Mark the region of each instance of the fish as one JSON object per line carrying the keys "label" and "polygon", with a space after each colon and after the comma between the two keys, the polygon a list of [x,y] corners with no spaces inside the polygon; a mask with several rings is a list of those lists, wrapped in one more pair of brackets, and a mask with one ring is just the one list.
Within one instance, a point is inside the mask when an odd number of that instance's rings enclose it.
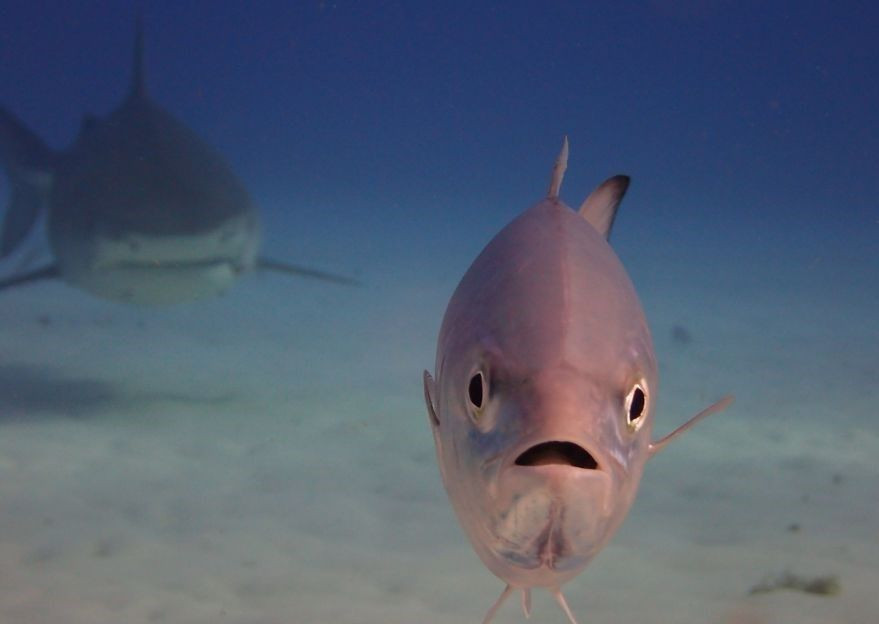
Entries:
{"label": "fish", "polygon": [[482,622],[489,623],[505,600],[518,589],[525,615],[530,617],[532,588],[547,588],[572,624],[577,623],[560,587],[578,575],[606,545],[622,523],[634,501],[646,461],[702,419],[729,406],[734,397],[725,396],[658,441],[651,438],[658,387],[657,364],[649,326],[634,287],[608,240],[617,210],[631,179],[618,174],[599,185],[575,212],[558,197],[570,153],[566,136],[553,170],[547,196],[514,219],[489,242],[467,270],[450,299],[439,330],[434,375],[424,370],[423,390],[441,478],[459,522],[483,564],[507,585]]}
{"label": "fish", "polygon": [[352,278],[258,256],[262,227],[257,207],[223,156],[149,96],[145,84],[142,19],[137,18],[131,87],[121,104],[104,118],[85,115],[75,142],[65,151],[54,152],[12,113],[0,106],[0,164],[8,173],[11,197],[0,228],[0,260],[11,257],[43,217],[52,259],[49,264],[0,279],[0,290],[55,277],[100,298],[137,304],[173,304],[222,294],[241,276],[259,269],[347,284],[358,283]]}

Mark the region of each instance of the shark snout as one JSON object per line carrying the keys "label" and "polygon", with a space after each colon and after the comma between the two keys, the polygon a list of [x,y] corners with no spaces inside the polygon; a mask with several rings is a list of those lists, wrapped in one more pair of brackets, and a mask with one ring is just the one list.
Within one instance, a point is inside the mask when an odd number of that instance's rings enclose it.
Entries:
{"label": "shark snout", "polygon": [[564,465],[585,470],[599,470],[599,464],[595,457],[582,446],[574,442],[568,441],[551,440],[539,443],[529,447],[518,455],[513,463],[518,466],[525,466]]}

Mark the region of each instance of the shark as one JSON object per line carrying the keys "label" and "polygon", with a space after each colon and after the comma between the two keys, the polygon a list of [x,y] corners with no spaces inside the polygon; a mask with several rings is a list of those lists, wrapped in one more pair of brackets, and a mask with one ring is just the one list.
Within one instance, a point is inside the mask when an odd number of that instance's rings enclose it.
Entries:
{"label": "shark", "polygon": [[223,156],[151,98],[145,85],[142,20],[137,19],[131,85],[123,102],[103,119],[86,114],[75,142],[66,151],[54,152],[9,111],[0,106],[0,162],[9,177],[10,201],[0,226],[0,261],[18,250],[43,217],[52,259],[48,264],[0,279],[0,290],[53,278],[105,299],[136,304],[173,304],[221,294],[243,275],[259,269],[347,284],[357,283],[354,279],[304,266],[281,262],[259,255],[261,226],[258,208]]}
{"label": "shark", "polygon": [[423,391],[441,477],[456,516],[481,561],[507,585],[482,622],[488,624],[509,595],[519,590],[525,616],[531,615],[531,588],[548,588],[571,624],[577,623],[560,587],[578,575],[612,538],[633,504],[646,462],[700,420],[731,405],[732,395],[722,398],[661,439],[651,439],[658,388],[658,370],[650,331],[634,286],[608,241],[617,210],[630,182],[626,175],[609,178],[590,194],[576,212],[558,198],[569,152],[567,137],[553,169],[548,195],[505,226],[486,246],[465,273],[448,303],[438,336],[434,375],[424,370]]}

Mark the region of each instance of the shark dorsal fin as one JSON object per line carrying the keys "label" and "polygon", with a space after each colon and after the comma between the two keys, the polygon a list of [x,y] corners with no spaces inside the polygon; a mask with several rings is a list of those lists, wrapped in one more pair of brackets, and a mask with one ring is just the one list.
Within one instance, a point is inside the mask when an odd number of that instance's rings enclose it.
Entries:
{"label": "shark dorsal fin", "polygon": [[588,196],[579,209],[579,214],[583,216],[605,239],[609,239],[611,229],[620,203],[629,185],[630,177],[623,175],[617,175],[606,180]]}
{"label": "shark dorsal fin", "polygon": [[143,44],[143,17],[139,13],[136,18],[135,31],[135,38],[133,54],[132,76],[129,98],[143,98],[146,94],[146,90],[144,73]]}
{"label": "shark dorsal fin", "polygon": [[569,152],[568,139],[565,135],[561,150],[555,162],[552,173],[551,182],[548,191],[548,198],[556,200],[559,196],[560,189],[567,166],[568,154]]}

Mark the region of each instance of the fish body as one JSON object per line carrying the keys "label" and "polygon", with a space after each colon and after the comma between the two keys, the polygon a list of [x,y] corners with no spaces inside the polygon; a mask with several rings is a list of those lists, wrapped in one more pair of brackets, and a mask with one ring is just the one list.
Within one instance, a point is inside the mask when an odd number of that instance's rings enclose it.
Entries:
{"label": "fish body", "polygon": [[[625,176],[613,176],[589,196],[577,213],[557,196],[567,161],[566,140],[547,197],[521,214],[495,236],[468,269],[451,298],[440,329],[435,367],[436,379],[425,370],[424,390],[441,476],[456,515],[481,561],[508,586],[485,618],[487,623],[509,593],[520,588],[526,613],[530,604],[530,587],[548,588],[574,622],[559,588],[578,574],[615,534],[634,501],[646,461],[671,438],[650,442],[658,383],[656,357],[644,312],[628,275],[607,240],[617,208],[629,184]],[[672,436],[728,403],[721,402],[698,415]]]}

